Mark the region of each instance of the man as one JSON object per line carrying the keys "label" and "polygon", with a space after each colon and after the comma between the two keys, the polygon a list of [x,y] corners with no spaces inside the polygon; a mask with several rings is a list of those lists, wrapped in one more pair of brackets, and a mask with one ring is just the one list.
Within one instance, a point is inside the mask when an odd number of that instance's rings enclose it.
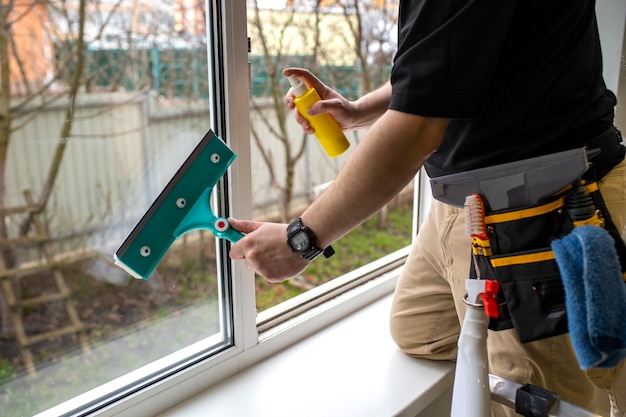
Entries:
{"label": "man", "polygon": [[[389,83],[351,103],[303,69],[286,69],[284,75],[295,74],[317,90],[323,100],[309,108],[309,114],[330,113],[345,130],[370,127],[330,188],[301,215],[301,222],[289,225],[289,231],[308,226],[315,244],[306,254],[285,244],[288,225],[235,220],[232,226],[247,235],[230,249],[232,259],[243,259],[246,265],[273,283],[294,277],[308,266],[310,259],[379,210],[409,182],[423,165],[432,178],[594,144],[603,150],[601,159],[594,161],[602,193],[618,230],[623,230],[626,214],[626,176],[625,149],[611,132],[616,98],[605,86],[593,0],[506,0],[410,0],[399,3],[399,42]],[[463,210],[435,201],[420,231],[397,286],[391,314],[391,333],[398,346],[410,355],[438,360],[455,360],[457,340],[465,308],[462,299],[470,266],[469,237],[464,234]],[[513,329],[489,333],[490,372],[520,383],[531,383],[558,393],[560,398],[588,409],[595,407],[595,382],[598,386],[623,389],[619,399],[612,395],[612,417],[626,414],[626,377],[616,378],[624,363],[612,370],[592,370],[588,376],[579,368],[567,334],[523,344],[519,342]],[[515,415],[513,410],[494,404],[494,416]],[[308,133],[313,130],[297,111],[295,117]],[[293,110],[293,96],[287,95],[286,104]]]}

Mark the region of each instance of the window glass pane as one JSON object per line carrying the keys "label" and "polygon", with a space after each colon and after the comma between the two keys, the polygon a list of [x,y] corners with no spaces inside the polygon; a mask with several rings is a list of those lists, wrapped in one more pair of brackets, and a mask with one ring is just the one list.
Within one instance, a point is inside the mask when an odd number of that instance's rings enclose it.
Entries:
{"label": "window glass pane", "polygon": [[0,13],[1,25],[8,28],[9,39],[0,36],[0,53],[10,57],[0,73],[9,75],[9,84],[2,83],[0,101],[0,237],[0,414],[6,417],[32,415],[120,377],[114,389],[123,389],[125,384],[147,380],[156,373],[182,365],[191,359],[206,356],[232,343],[230,289],[220,272],[215,237],[208,231],[193,231],[176,240],[148,280],[137,280],[113,263],[113,253],[210,128],[204,2],[159,2],[123,1],[53,2],[27,1],[13,2]]}
{"label": "window glass pane", "polygon": [[[352,147],[338,158],[329,158],[315,138],[304,134],[286,108],[282,98],[291,86],[281,72],[285,67],[294,66],[307,68],[348,99],[354,99],[384,84],[389,78],[392,59],[396,44],[397,1],[310,1],[304,0],[277,1],[248,0],[248,32],[251,39],[251,117],[253,200],[255,217],[262,220],[291,221],[331,183],[365,131],[346,133]],[[339,254],[327,260],[315,262],[300,276],[280,284],[269,284],[261,278],[257,278],[257,308],[261,311],[409,244],[411,240],[412,193],[412,184],[396,200],[365,224],[333,245]]]}

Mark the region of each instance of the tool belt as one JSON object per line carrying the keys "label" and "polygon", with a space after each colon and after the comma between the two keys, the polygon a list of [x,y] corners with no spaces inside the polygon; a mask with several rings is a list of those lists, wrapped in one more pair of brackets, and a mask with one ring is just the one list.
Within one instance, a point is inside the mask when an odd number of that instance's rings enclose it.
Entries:
{"label": "tool belt", "polygon": [[489,326],[491,330],[515,329],[521,342],[528,342],[568,332],[564,289],[559,270],[549,243],[564,236],[576,227],[589,224],[604,227],[613,237],[622,267],[622,271],[626,273],[626,246],[610,217],[594,176],[589,159],[593,152],[582,148],[523,161],[432,179],[433,194],[436,199],[461,207],[467,195],[477,193],[481,195],[485,208],[486,240],[474,237],[472,243],[472,264],[469,277],[496,280],[500,283],[500,289],[495,298],[498,306],[496,314],[491,314]]}

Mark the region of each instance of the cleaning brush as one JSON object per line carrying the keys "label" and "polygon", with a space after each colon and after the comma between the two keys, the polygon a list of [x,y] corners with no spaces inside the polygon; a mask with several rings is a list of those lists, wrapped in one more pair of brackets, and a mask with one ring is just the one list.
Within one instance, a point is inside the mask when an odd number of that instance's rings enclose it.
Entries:
{"label": "cleaning brush", "polygon": [[475,247],[484,247],[484,241],[488,241],[488,237],[486,233],[486,228],[484,211],[484,207],[481,196],[477,192],[466,197],[464,203],[465,225],[465,233],[472,237],[472,243],[473,249],[472,251],[473,263],[477,279],[482,279],[482,275],[479,268]]}
{"label": "cleaning brush", "polygon": [[465,232],[472,237],[482,240],[489,240],[486,232],[485,215],[484,205],[481,196],[477,192],[466,197],[464,203],[465,225]]}

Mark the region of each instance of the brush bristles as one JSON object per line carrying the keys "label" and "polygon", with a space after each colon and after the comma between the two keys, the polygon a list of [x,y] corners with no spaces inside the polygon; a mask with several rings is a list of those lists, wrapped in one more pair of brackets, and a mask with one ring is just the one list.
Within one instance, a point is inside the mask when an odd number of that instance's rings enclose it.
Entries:
{"label": "brush bristles", "polygon": [[486,227],[484,219],[484,206],[480,195],[475,193],[466,197],[464,205],[465,221],[465,233],[473,237],[478,237],[483,239],[487,239],[486,232]]}

